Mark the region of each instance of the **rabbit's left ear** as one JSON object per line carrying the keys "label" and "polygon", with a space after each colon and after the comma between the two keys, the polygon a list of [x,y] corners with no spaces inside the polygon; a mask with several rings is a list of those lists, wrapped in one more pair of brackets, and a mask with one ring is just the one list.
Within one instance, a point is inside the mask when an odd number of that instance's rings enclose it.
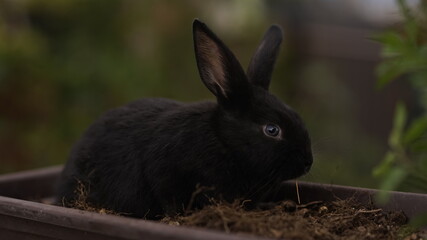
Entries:
{"label": "rabbit's left ear", "polygon": [[265,34],[262,41],[256,51],[250,62],[247,72],[247,76],[249,81],[253,84],[261,87],[268,90],[274,65],[279,51],[282,40],[282,31],[280,27],[276,25],[272,25]]}

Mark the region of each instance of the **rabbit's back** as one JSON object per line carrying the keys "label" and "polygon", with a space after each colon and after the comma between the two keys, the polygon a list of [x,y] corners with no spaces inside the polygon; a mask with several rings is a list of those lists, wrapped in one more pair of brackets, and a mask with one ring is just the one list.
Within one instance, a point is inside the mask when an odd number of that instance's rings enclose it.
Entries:
{"label": "rabbit's back", "polygon": [[[161,156],[165,153],[170,153],[169,144],[179,138],[192,122],[196,121],[198,126],[204,126],[203,121],[210,121],[205,119],[215,104],[206,102],[187,104],[167,99],[154,98],[150,99],[141,99],[124,106],[109,111],[92,124],[80,140],[73,148],[69,159],[63,173],[58,190],[61,197],[58,201],[70,206],[78,198],[76,190],[81,185],[85,186],[87,194],[87,201],[96,203],[103,202],[102,207],[113,209],[124,213],[130,212],[143,217],[148,209],[154,210],[160,207],[152,194],[152,188],[155,183],[152,176],[162,170],[168,171],[173,165],[168,159],[174,156]],[[160,175],[157,182],[163,182]],[[147,207],[140,207],[142,202]]]}

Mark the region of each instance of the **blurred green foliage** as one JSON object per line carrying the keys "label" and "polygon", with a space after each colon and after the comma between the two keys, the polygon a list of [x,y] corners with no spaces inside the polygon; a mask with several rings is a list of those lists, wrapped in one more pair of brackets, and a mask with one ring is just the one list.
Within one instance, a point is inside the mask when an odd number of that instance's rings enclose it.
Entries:
{"label": "blurred green foliage", "polygon": [[[404,0],[399,0],[398,3],[405,20],[401,27],[384,33],[376,38],[383,44],[383,53],[384,61],[378,66],[379,85],[382,86],[395,79],[408,80],[417,93],[417,98],[419,101],[420,109],[416,116],[410,118],[404,103],[399,103],[396,107],[393,128],[390,134],[389,141],[390,148],[381,164],[375,168],[374,175],[381,178],[381,188],[385,190],[402,190],[422,192],[427,193],[427,2],[421,0],[420,7],[415,11],[410,11]],[[380,197],[385,200],[388,195],[381,195]]]}
{"label": "blurred green foliage", "polygon": [[[284,27],[285,39],[273,76],[271,90],[300,113],[306,123],[312,138],[315,157],[315,163],[307,179],[322,182],[363,186],[375,186],[370,171],[380,158],[383,150],[382,141],[360,126],[357,115],[358,99],[345,81],[336,75],[334,61],[319,59],[301,61],[297,51],[292,44],[292,33],[285,27],[281,1],[243,0],[217,0],[195,1],[148,0],[144,1],[122,0],[28,0],[22,1],[0,0],[0,173],[64,163],[71,147],[83,132],[102,112],[141,97],[163,97],[186,101],[194,101],[214,98],[199,80],[193,51],[191,25],[193,19],[197,17],[206,22],[234,52],[245,68],[263,33],[271,23],[279,23]],[[294,4],[299,1],[287,1]]]}

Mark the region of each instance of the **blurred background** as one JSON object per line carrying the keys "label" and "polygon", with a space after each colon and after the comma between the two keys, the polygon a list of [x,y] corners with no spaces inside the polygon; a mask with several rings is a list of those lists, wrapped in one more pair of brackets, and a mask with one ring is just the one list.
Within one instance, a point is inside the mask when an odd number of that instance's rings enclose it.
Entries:
{"label": "blurred background", "polygon": [[[372,170],[382,159],[388,148],[387,140],[392,124],[393,113],[397,99],[405,99],[410,113],[418,111],[411,89],[405,82],[394,82],[381,89],[377,87],[375,69],[380,60],[381,45],[370,39],[376,34],[399,23],[401,18],[394,0],[359,1],[355,0],[342,1],[336,0],[319,1],[297,0],[268,1],[256,0],[187,0],[183,1],[149,0],[144,1],[122,0],[0,0],[0,173],[4,173],[61,164],[66,161],[70,148],[92,121],[105,111],[141,97],[163,97],[186,101],[215,99],[200,81],[193,52],[191,27],[194,17],[204,21],[233,50],[245,69],[266,28],[275,22],[284,29],[284,43],[273,75],[271,91],[299,112],[311,133],[315,158],[311,173],[304,179],[319,182],[369,187],[378,186],[372,177]],[[419,1],[407,1],[411,7]]]}

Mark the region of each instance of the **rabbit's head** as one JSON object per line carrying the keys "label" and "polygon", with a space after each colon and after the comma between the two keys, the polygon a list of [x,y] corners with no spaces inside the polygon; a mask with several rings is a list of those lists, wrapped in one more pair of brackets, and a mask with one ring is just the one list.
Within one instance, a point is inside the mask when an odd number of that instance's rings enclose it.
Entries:
{"label": "rabbit's head", "polygon": [[203,82],[212,93],[216,96],[218,104],[218,113],[216,117],[218,136],[224,146],[242,162],[237,163],[256,176],[254,178],[261,177],[272,178],[282,181],[298,177],[308,172],[313,162],[310,139],[307,131],[301,119],[295,111],[272,95],[268,90],[272,72],[282,40],[282,32],[279,26],[274,25],[269,28],[254,55],[246,73],[242,69],[241,65],[233,54],[217,36],[202,22],[195,20],[193,24],[193,32],[195,51],[199,72]]}

